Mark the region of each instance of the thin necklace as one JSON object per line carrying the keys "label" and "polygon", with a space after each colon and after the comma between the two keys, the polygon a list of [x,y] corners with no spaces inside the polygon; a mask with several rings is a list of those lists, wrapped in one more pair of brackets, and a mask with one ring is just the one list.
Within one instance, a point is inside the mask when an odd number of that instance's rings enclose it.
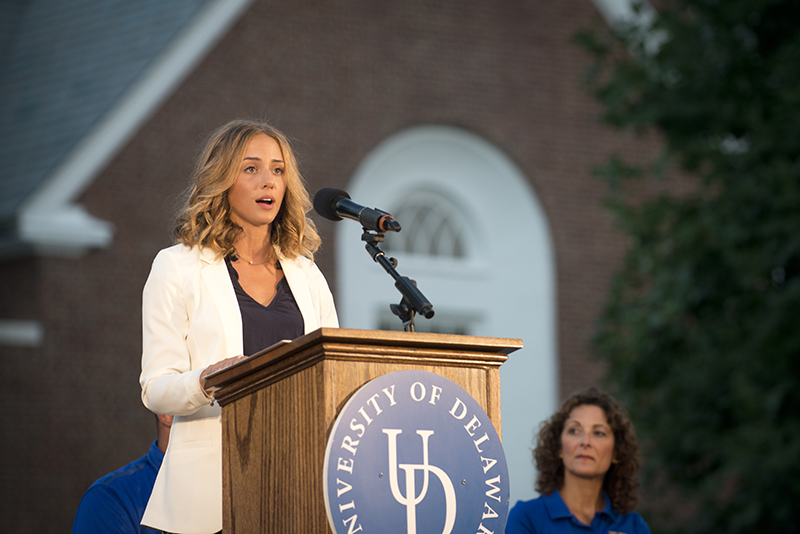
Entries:
{"label": "thin necklace", "polygon": [[253,261],[245,259],[237,250],[236,252],[236,256],[247,262],[251,265],[258,266],[258,265],[262,265],[268,263],[272,261],[272,257],[268,258],[266,261],[259,263],[254,263]]}

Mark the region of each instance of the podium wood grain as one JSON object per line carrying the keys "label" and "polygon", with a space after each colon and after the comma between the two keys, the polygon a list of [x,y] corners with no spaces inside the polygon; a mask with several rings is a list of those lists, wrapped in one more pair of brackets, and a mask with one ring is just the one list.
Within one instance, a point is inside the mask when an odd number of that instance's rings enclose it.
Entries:
{"label": "podium wood grain", "polygon": [[499,368],[511,352],[522,347],[522,340],[516,339],[401,332],[322,328],[265,354],[255,356],[208,379],[207,386],[217,390],[215,396],[222,407],[223,443],[223,532],[240,534],[262,532],[330,533],[324,504],[323,467],[327,439],[337,415],[352,394],[371,379],[396,371],[413,369],[432,372],[450,379],[471,394],[487,413],[501,437]]}

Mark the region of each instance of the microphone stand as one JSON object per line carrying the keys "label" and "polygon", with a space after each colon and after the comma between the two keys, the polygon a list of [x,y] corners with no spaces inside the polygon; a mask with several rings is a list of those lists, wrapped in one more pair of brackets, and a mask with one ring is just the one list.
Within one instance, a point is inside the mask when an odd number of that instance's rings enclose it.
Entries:
{"label": "microphone stand", "polygon": [[394,258],[387,258],[384,252],[378,247],[378,243],[384,242],[384,233],[372,231],[365,228],[361,239],[366,243],[366,248],[373,260],[381,265],[384,269],[395,281],[395,286],[403,296],[399,304],[391,304],[389,309],[403,321],[404,331],[414,332],[414,316],[418,313],[429,319],[434,315],[433,305],[429,302],[417,287],[416,282],[398,273],[395,269],[398,261]]}

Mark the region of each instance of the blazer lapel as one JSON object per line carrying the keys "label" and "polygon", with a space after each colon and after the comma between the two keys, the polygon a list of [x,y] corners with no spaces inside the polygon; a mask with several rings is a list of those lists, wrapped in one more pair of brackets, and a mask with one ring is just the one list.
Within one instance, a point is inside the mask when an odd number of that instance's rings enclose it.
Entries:
{"label": "blazer lapel", "polygon": [[243,348],[242,320],[238,303],[224,259],[216,259],[214,253],[206,248],[201,253],[201,275],[211,296],[222,323],[227,353],[224,357],[229,357],[242,354]]}
{"label": "blazer lapel", "polygon": [[314,307],[308,281],[305,275],[295,261],[280,258],[280,263],[288,284],[297,303],[304,320],[304,333],[309,333],[319,328],[319,320]]}

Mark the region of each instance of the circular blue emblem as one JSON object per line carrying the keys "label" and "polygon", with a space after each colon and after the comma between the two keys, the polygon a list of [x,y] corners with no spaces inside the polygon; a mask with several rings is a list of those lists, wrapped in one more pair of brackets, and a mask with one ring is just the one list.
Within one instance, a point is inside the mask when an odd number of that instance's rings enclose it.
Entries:
{"label": "circular blue emblem", "polygon": [[504,530],[509,504],[508,470],[501,442],[489,417],[473,397],[452,381],[431,372],[410,370],[386,374],[365,384],[350,398],[337,417],[328,439],[323,477],[327,515],[332,530],[338,534],[370,533],[393,534],[449,534],[456,533],[501,534]]}

